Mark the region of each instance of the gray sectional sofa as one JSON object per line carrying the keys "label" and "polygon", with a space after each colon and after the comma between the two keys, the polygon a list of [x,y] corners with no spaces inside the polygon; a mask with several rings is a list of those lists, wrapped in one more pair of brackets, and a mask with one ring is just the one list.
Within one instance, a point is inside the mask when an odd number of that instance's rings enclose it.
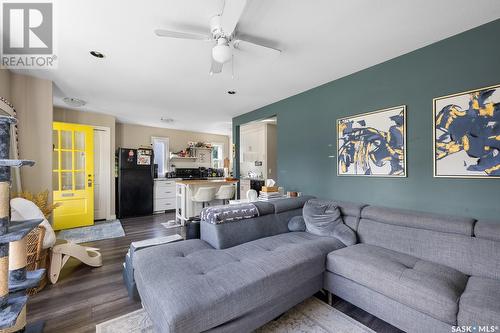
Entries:
{"label": "gray sectional sofa", "polygon": [[452,325],[500,325],[500,224],[465,218],[444,216],[343,202],[333,202],[341,211],[344,223],[357,233],[358,243],[347,247],[337,238],[317,236],[307,232],[288,232],[287,224],[291,217],[301,215],[306,197],[258,205],[259,217],[220,224],[201,223],[201,239],[191,240],[157,246],[139,251],[134,260],[134,273],[142,303],[158,332],[250,332],[321,290],[325,289],[403,330],[410,332],[451,332]]}

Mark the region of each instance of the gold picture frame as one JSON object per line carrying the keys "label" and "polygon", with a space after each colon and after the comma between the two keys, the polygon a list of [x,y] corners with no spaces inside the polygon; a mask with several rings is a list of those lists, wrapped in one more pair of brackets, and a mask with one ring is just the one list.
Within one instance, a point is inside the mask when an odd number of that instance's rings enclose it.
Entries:
{"label": "gold picture frame", "polygon": [[[488,156],[488,150],[492,153],[491,147],[486,145],[482,146],[485,154],[480,157],[484,160],[480,162],[480,158],[469,156],[470,145],[469,138],[474,140],[474,147],[476,147],[478,142],[476,138],[483,140],[488,138],[475,135],[472,139],[469,132],[464,129],[455,129],[452,125],[456,119],[462,119],[462,123],[467,124],[467,118],[473,118],[467,112],[477,112],[480,116],[484,117],[481,123],[486,124],[484,128],[485,135],[487,135],[488,118],[490,113],[492,117],[495,115],[495,99],[500,104],[500,84],[498,84],[433,98],[432,119],[432,145],[433,177],[438,178],[458,178],[481,179],[499,179],[500,175],[489,175],[488,172],[495,171],[488,168],[482,173],[479,169],[484,168],[484,165],[478,165],[478,163],[485,163],[490,156]],[[454,136],[460,137],[460,142],[452,139],[453,131],[457,133],[464,132],[462,136],[459,134]],[[446,163],[441,162],[448,158]],[[500,163],[496,167],[500,169]],[[470,168],[479,170],[469,170]],[[487,100],[488,104],[484,104]]]}
{"label": "gold picture frame", "polygon": [[[408,177],[407,164],[407,109],[406,105],[400,105],[369,112],[345,117],[337,119],[336,124],[336,133],[337,153],[336,160],[337,176],[354,176],[371,177],[394,178],[404,178]],[[352,136],[349,138],[344,130],[346,125],[351,126],[356,123],[356,129],[363,138],[356,139],[356,143],[351,142]],[[394,136],[395,131],[401,131],[400,138],[403,142],[395,146],[391,147],[391,131]],[[345,160],[349,159],[356,163],[359,158],[364,153],[362,167],[358,164],[354,165],[353,169],[346,169],[347,161]],[[377,142],[366,142],[365,138],[371,134],[378,136]],[[381,141],[388,140],[384,145],[377,146],[379,138]],[[376,172],[371,169],[375,166],[377,167]],[[349,146],[349,154],[346,150],[346,146]],[[366,127],[368,120],[371,126]],[[375,160],[383,156],[383,160]],[[392,119],[395,117],[402,117],[402,120],[398,118]],[[388,170],[389,165],[386,162],[390,163],[390,170]],[[372,148],[377,149],[377,151],[373,150],[370,152]],[[365,172],[360,173],[358,169]],[[383,153],[385,148],[387,152]],[[361,145],[360,141],[365,144]],[[353,149],[357,151],[352,152]]]}

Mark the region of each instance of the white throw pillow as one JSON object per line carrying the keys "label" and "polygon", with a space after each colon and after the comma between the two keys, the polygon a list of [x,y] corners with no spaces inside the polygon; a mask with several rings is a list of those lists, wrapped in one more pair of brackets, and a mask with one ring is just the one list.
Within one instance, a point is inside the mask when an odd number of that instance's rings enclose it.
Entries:
{"label": "white throw pillow", "polygon": [[38,219],[40,218],[44,220],[39,224],[46,229],[44,238],[43,243],[43,249],[50,248],[55,244],[56,240],[56,236],[54,231],[51,225],[45,218],[43,214],[39,208],[32,202],[28,200],[21,198],[14,198],[10,200],[11,208],[11,221],[18,221],[32,219]]}

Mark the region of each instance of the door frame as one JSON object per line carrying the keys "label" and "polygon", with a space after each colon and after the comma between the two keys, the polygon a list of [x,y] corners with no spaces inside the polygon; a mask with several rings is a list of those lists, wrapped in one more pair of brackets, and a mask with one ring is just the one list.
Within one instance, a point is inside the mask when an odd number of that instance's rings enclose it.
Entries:
{"label": "door frame", "polygon": [[[107,184],[107,186],[101,186],[100,190],[102,190],[106,197],[105,212],[106,220],[112,220],[117,217],[111,215],[111,188],[112,186],[111,177],[111,131],[110,127],[100,126],[91,126],[96,130],[104,132],[104,149],[101,150],[101,156],[99,156],[100,161],[104,155],[104,169],[108,170],[104,174],[104,184]],[[96,199],[94,195],[94,201]],[[95,155],[94,158],[95,161]]]}

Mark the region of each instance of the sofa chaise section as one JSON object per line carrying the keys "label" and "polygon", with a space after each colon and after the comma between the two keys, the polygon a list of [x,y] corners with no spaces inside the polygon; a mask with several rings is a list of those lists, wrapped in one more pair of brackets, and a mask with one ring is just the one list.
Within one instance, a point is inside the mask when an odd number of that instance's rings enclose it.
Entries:
{"label": "sofa chaise section", "polygon": [[[270,320],[265,314],[273,308],[277,316],[321,289],[327,253],[345,246],[335,238],[317,236],[302,232],[290,232],[260,239],[223,250],[216,250],[202,240],[191,240],[148,248],[137,253],[134,261],[135,277],[143,305],[158,332],[199,332],[213,329],[224,331],[224,324],[234,326],[236,321],[237,331],[242,332],[253,330]],[[309,286],[315,286],[306,293],[302,294]],[[253,320],[244,320],[247,315],[251,316]],[[283,308],[275,308],[281,303]]]}
{"label": "sofa chaise section", "polygon": [[360,243],[331,253],[327,256],[327,270],[325,274],[325,288],[335,294],[405,331],[412,332],[450,332],[452,325],[500,325],[500,300],[498,296],[500,284],[500,223],[487,223],[469,218],[457,217],[372,206],[362,208],[360,220],[355,229]]}
{"label": "sofa chaise section", "polygon": [[351,280],[415,309],[432,317],[451,325],[456,323],[456,315],[458,311],[458,302],[467,282],[468,276],[452,268],[434,263],[401,253],[368,244],[359,244],[331,252],[328,256],[327,263],[327,270]]}
{"label": "sofa chaise section", "polygon": [[457,321],[459,325],[471,325],[471,323],[484,326],[498,326],[500,322],[500,280],[471,276],[468,282],[465,291],[461,297]]}
{"label": "sofa chaise section", "polygon": [[500,326],[500,221],[482,220],[478,220],[474,227],[474,237],[471,238],[471,242],[473,261],[473,274],[469,279],[465,290],[460,299],[459,309],[457,321],[458,325],[469,325],[473,323],[477,325],[488,326]]}

